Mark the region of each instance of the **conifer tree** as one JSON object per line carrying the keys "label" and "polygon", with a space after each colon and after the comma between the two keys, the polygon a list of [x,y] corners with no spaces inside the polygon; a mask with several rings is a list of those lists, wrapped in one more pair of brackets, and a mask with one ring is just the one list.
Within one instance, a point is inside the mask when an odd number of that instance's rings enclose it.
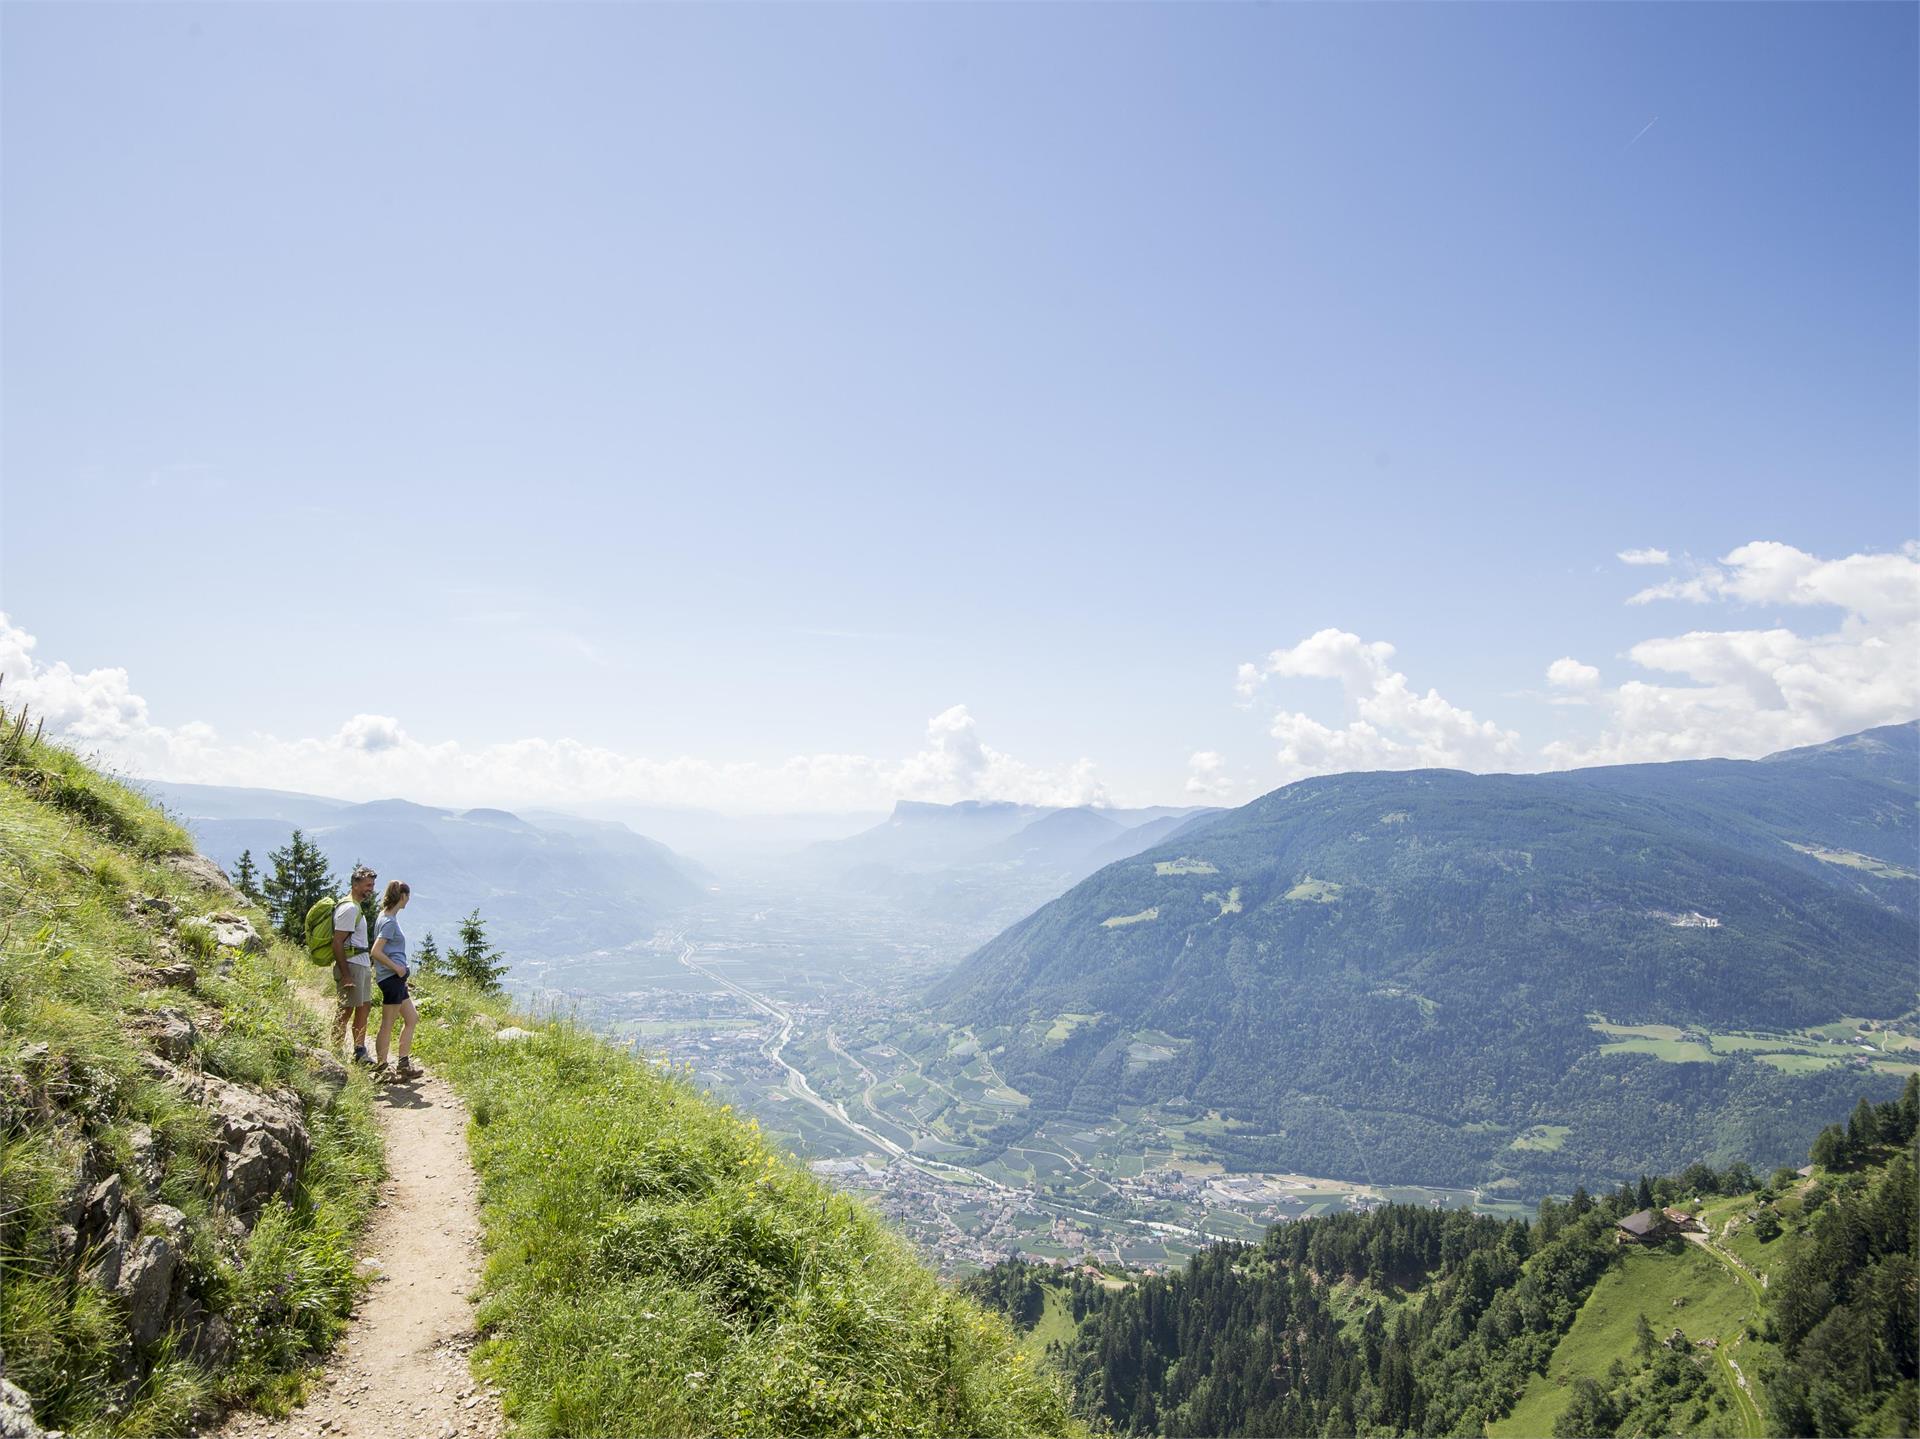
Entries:
{"label": "conifer tree", "polygon": [[448,961],[452,974],[488,993],[497,994],[501,992],[500,979],[508,967],[500,953],[490,943],[485,935],[484,922],[476,909],[460,922],[458,947],[450,953]]}
{"label": "conifer tree", "polygon": [[416,974],[425,977],[436,976],[445,973],[445,962],[432,932],[428,930],[422,941],[413,964],[413,969]]}
{"label": "conifer tree", "polygon": [[258,869],[251,857],[250,850],[243,850],[235,864],[232,879],[234,886],[245,899],[254,904],[263,904],[263,896],[260,889],[260,877]]}
{"label": "conifer tree", "polygon": [[1652,1209],[1654,1202],[1654,1197],[1650,1181],[1647,1176],[1642,1175],[1639,1181],[1635,1199],[1639,1209],[1643,1210]]}
{"label": "conifer tree", "polygon": [[286,847],[271,852],[268,857],[272,870],[262,884],[263,897],[275,930],[297,944],[305,943],[305,915],[314,903],[339,893],[338,881],[331,872],[324,854],[296,827]]}

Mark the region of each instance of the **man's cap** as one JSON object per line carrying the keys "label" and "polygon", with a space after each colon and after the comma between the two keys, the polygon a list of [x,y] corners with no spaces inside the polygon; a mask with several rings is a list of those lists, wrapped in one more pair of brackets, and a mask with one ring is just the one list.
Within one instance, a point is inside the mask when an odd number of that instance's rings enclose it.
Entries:
{"label": "man's cap", "polygon": [[377,879],[377,874],[372,868],[362,865],[352,871],[351,882],[356,883],[363,879]]}

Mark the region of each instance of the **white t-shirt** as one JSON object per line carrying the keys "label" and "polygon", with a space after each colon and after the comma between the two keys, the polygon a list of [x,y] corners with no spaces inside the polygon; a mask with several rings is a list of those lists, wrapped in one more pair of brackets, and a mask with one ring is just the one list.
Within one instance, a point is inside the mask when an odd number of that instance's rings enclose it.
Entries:
{"label": "white t-shirt", "polygon": [[333,925],[336,933],[351,932],[346,942],[348,963],[364,967],[370,966],[369,949],[365,917],[357,903],[350,897],[340,901],[334,912]]}

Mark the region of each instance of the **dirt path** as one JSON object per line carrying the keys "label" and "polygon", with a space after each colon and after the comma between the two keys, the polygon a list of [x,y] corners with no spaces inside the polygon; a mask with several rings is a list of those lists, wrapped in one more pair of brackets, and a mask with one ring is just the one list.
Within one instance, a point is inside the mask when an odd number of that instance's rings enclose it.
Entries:
{"label": "dirt path", "polygon": [[284,1420],[236,1413],[220,1431],[220,1439],[244,1439],[267,1434],[298,1439],[490,1439],[505,1433],[496,1393],[474,1381],[467,1357],[474,1341],[470,1295],[482,1271],[477,1185],[466,1151],[466,1110],[443,1080],[431,1079],[385,1086],[377,1102],[391,1177],[383,1184],[361,1245],[363,1263],[375,1271],[373,1283],[305,1405]]}

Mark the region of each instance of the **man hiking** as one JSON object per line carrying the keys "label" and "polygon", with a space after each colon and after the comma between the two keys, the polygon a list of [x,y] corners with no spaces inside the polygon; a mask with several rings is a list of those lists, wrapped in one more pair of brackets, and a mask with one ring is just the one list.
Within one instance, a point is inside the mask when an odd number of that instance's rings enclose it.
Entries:
{"label": "man hiking", "polygon": [[338,1005],[333,1025],[333,1043],[337,1051],[351,1019],[354,1043],[353,1061],[367,1066],[372,1063],[365,1044],[373,990],[367,922],[362,906],[373,894],[377,875],[369,868],[361,865],[352,872],[349,896],[339,901],[334,910],[332,942]]}

